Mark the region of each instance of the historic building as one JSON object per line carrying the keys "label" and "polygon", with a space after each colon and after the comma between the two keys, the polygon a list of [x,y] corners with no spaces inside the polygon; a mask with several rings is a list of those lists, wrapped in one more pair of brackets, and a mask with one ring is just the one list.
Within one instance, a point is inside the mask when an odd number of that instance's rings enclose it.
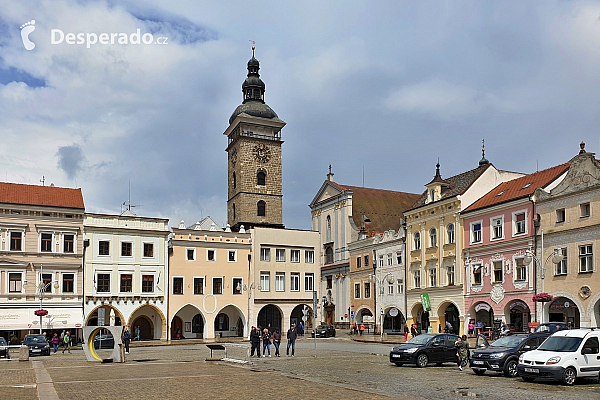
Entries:
{"label": "historic building", "polygon": [[[600,282],[597,267],[599,261],[598,252],[600,244],[600,168],[594,154],[584,151],[585,144],[581,143],[580,153],[569,161],[569,168],[565,177],[556,187],[536,190],[535,194],[536,212],[540,215],[537,242],[535,249],[536,267],[538,274],[538,293],[546,292],[554,297],[554,301],[538,303],[538,321],[546,322],[550,321],[571,322],[573,326],[592,327],[600,326]],[[560,252],[560,261],[553,256]]]}
{"label": "historic building", "polygon": [[[461,265],[461,258],[463,247],[463,230],[459,213],[500,183],[522,176],[521,174],[499,171],[483,157],[477,168],[445,179],[441,178],[439,161],[433,180],[425,185],[426,189],[411,210],[405,211],[407,230],[407,265],[408,269],[407,286],[408,320],[424,330],[430,326],[437,332],[439,323],[443,328],[446,321],[450,321],[455,332],[464,332],[463,326],[465,315],[463,292],[464,276]],[[424,309],[421,299],[429,297],[430,310]]]}
{"label": "historic building", "polygon": [[39,333],[40,329],[49,333],[71,330],[75,337],[80,337],[83,320],[82,302],[84,293],[83,285],[82,260],[84,249],[83,233],[84,205],[81,189],[76,189],[7,183],[1,182],[0,190],[0,334],[8,340],[13,334],[18,343],[27,333]]}
{"label": "historic building", "polygon": [[233,336],[244,336],[248,334],[247,325],[247,316],[249,297],[245,294],[250,278],[250,233],[242,229],[238,232],[232,232],[228,226],[224,229],[219,227],[209,216],[191,226],[185,227],[183,220],[177,228],[173,228],[173,234],[170,242],[169,271],[170,288],[168,318],[170,322],[170,339],[198,338],[210,339]]}
{"label": "historic building", "polygon": [[568,163],[534,173],[500,184],[461,212],[464,243],[463,257],[465,270],[465,321],[480,322],[491,328],[494,322],[506,321],[512,331],[528,331],[528,324],[535,319],[535,304],[532,299],[535,293],[536,285],[534,265],[531,261],[527,263],[527,252],[535,249],[535,232],[536,210],[531,198],[536,189],[550,190],[561,181],[569,166]]}
{"label": "historic building", "polygon": [[409,208],[420,196],[416,194],[344,185],[333,182],[333,174],[330,169],[327,178],[310,204],[312,215],[312,230],[319,232],[321,236],[320,255],[322,265],[321,276],[321,288],[324,311],[323,320],[327,323],[349,324],[349,319],[352,309],[352,297],[354,288],[350,287],[348,275],[350,271],[350,256],[347,244],[358,240],[361,228],[367,237],[374,233],[381,233],[398,228],[403,211]]}
{"label": "historic building", "polygon": [[166,316],[169,284],[168,273],[168,255],[167,251],[169,231],[168,219],[139,217],[128,209],[119,215],[86,213],[84,224],[85,241],[89,244],[85,252],[85,324],[93,326],[120,325],[129,326],[132,333],[140,327],[140,339],[147,340],[158,339],[167,341],[167,321]]}

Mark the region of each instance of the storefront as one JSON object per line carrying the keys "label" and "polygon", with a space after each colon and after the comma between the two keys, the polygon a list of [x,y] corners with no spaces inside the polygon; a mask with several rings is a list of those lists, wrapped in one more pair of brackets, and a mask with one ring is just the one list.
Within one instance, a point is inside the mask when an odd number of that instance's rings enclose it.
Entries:
{"label": "storefront", "polygon": [[[28,334],[36,334],[40,332],[40,317],[35,315],[35,311],[39,309],[38,307],[29,307],[19,308],[14,307],[0,309],[0,336],[4,337],[9,340],[12,334],[19,342]],[[64,330],[71,331],[74,338],[81,338],[83,320],[81,308],[68,308],[62,307],[58,308],[48,307],[43,308],[48,311],[48,314],[42,317],[42,332],[46,332],[49,338],[53,332],[60,333]]]}
{"label": "storefront", "polygon": [[571,322],[572,327],[580,327],[580,313],[575,303],[569,299],[564,297],[558,297],[549,305],[549,317],[548,322],[562,322],[566,323]]}
{"label": "storefront", "polygon": [[493,326],[494,316],[493,308],[488,304],[484,302],[480,302],[474,306],[475,318],[475,326],[491,327]]}
{"label": "storefront", "polygon": [[526,331],[530,321],[530,310],[528,306],[525,302],[520,300],[517,300],[510,303],[508,307],[509,309],[509,317],[508,321],[511,331],[517,332],[521,332]]}

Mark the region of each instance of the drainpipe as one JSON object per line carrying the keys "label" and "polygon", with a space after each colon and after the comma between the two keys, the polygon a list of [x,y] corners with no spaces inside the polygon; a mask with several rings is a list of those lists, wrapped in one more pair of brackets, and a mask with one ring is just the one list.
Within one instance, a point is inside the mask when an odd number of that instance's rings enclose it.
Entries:
{"label": "drainpipe", "polygon": [[[534,195],[529,196],[529,200],[532,204],[532,208],[533,212],[531,213],[537,218],[534,221],[534,253],[539,259],[537,252],[537,239],[538,235],[537,231],[540,225],[540,218],[536,211],[536,204],[534,200]],[[538,295],[537,284],[537,262],[535,257],[532,262],[534,263],[533,278],[534,276],[534,295]],[[538,302],[534,302],[535,307],[534,309],[536,321],[538,317]],[[531,322],[531,315],[530,320]],[[543,241],[542,244],[543,247]]]}
{"label": "drainpipe", "polygon": [[[90,239],[84,239],[83,242],[82,268],[82,331],[85,324],[86,319],[85,310],[85,281],[86,283],[85,276],[85,264],[86,250],[90,243]],[[81,334],[82,340],[85,340],[84,336],[85,335]],[[85,233],[83,233],[82,237],[85,237]]]}
{"label": "drainpipe", "polygon": [[[407,302],[407,278],[408,280],[407,268],[408,266],[407,259],[406,232],[406,222],[402,219],[401,228],[403,232],[402,242],[403,246],[402,250],[404,263],[404,285],[403,283],[404,290],[404,313],[405,325],[407,322],[407,317],[408,313],[407,308],[408,307]],[[404,326],[402,326],[402,333],[404,330]]]}

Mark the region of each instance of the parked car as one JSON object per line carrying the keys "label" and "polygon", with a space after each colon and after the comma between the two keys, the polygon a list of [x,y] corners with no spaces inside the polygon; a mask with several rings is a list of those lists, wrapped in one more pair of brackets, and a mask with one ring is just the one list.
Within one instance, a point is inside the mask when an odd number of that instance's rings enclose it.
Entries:
{"label": "parked car", "polygon": [[39,335],[26,335],[23,342],[29,349],[29,356],[36,355],[50,355],[50,347],[46,341],[46,337],[38,334]]}
{"label": "parked car", "polygon": [[4,357],[8,359],[10,359],[10,356],[8,344],[4,337],[0,337],[0,357]]}
{"label": "parked car", "polygon": [[103,335],[98,335],[94,337],[93,346],[94,344],[94,349],[113,349],[114,347],[114,339],[112,335],[108,334],[101,334]]}
{"label": "parked car", "polygon": [[[489,344],[484,336],[479,336],[475,350],[471,353],[470,366],[474,373],[478,375],[482,375],[488,370],[502,373],[507,377],[516,377],[518,373],[518,359],[521,354],[527,351],[534,350],[549,336],[547,333],[534,333],[530,335],[526,334],[513,334],[502,337]],[[483,343],[479,342],[481,338]]]}
{"label": "parked car", "polygon": [[390,361],[398,366],[409,363],[414,363],[421,368],[425,367],[430,363],[441,364],[447,362],[458,363],[457,350],[455,346],[458,336],[453,334],[422,334],[410,339],[407,343],[392,348],[390,355]]}
{"label": "parked car", "polygon": [[[326,325],[320,325],[316,327],[316,337],[335,337],[336,333],[334,326],[324,324]],[[313,330],[311,334],[311,337],[315,337],[315,330]]]}
{"label": "parked car", "polygon": [[524,380],[529,382],[536,379],[561,381],[565,385],[572,386],[578,377],[598,377],[600,369],[600,331],[593,328],[562,330],[556,332],[550,336],[535,350],[522,354],[519,358],[518,373]]}
{"label": "parked car", "polygon": [[553,322],[549,323],[543,323],[539,325],[536,329],[534,333],[543,333],[552,334],[558,331],[568,329],[567,324],[566,324],[562,322]]}

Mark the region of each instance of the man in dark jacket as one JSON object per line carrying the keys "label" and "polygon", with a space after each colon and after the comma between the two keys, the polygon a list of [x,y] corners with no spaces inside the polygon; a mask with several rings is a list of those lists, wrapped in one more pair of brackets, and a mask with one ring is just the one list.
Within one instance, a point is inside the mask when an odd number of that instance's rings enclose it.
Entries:
{"label": "man in dark jacket", "polygon": [[292,349],[291,356],[294,357],[295,349],[295,343],[297,336],[296,328],[294,324],[292,324],[290,328],[287,332],[287,341],[288,339],[286,355],[289,356],[289,352],[291,346]]}
{"label": "man in dark jacket", "polygon": [[260,340],[261,336],[258,330],[253,326],[252,327],[250,335],[251,347],[251,352],[250,357],[254,356],[255,349],[257,353],[257,357],[261,358],[260,357],[261,355],[260,348]]}

